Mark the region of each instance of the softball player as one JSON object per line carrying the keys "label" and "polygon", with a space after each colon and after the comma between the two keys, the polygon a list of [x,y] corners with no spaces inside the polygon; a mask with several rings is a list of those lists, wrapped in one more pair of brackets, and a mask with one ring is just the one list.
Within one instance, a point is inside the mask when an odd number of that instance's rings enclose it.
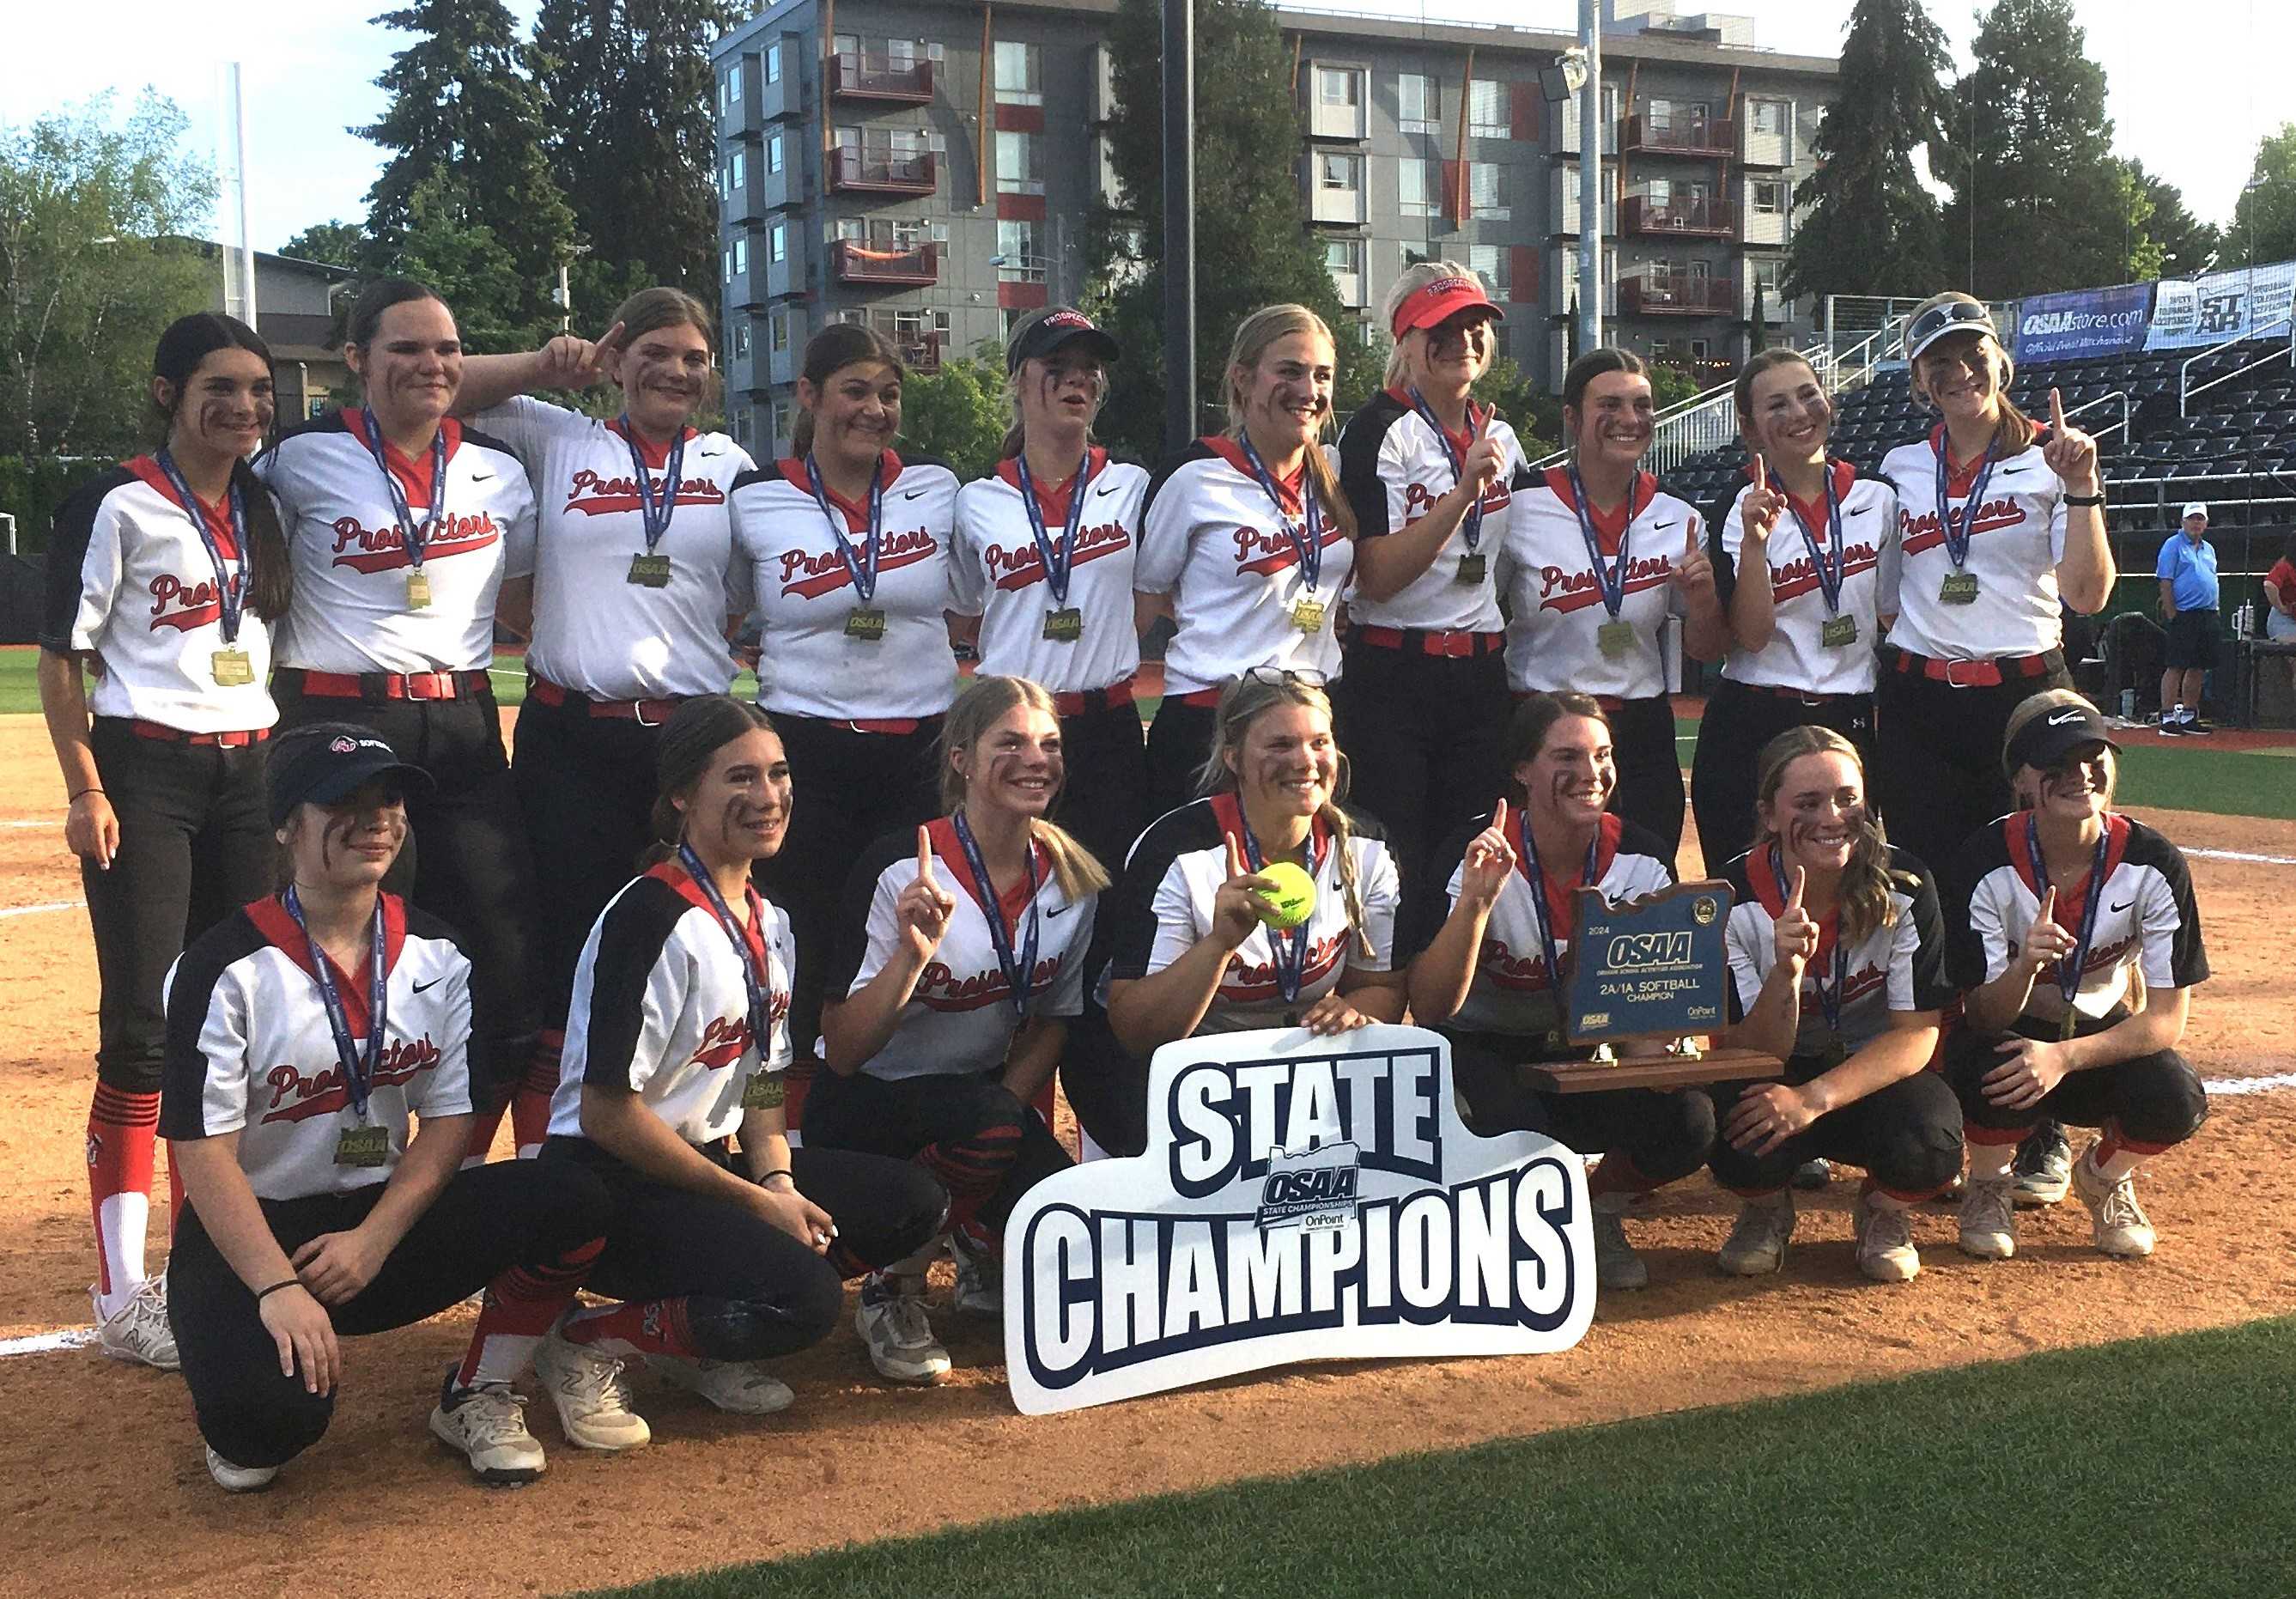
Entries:
{"label": "softball player", "polygon": [[1513,490],[1530,480],[1510,425],[1469,397],[1493,355],[1492,323],[1502,316],[1471,269],[1443,260],[1408,266],[1387,295],[1386,316],[1396,340],[1382,391],[1352,416],[1340,441],[1341,482],[1357,525],[1357,582],[1342,679],[1332,689],[1338,733],[1354,758],[1356,799],[1388,824],[1406,884],[1431,867],[1431,849],[1453,826],[1484,809],[1503,784],[1499,745],[1511,706],[1504,661],[1505,629],[1491,555],[1504,545]]}
{"label": "softball player", "polygon": [[1685,649],[1701,660],[1719,659],[1728,638],[1698,513],[1639,467],[1652,438],[1653,403],[1644,362],[1629,351],[1603,348],[1581,356],[1565,373],[1563,424],[1571,442],[1571,460],[1515,494],[1499,559],[1510,611],[1505,658],[1510,684],[1518,693],[1576,690],[1594,694],[1608,714],[1614,737],[1618,780],[1611,806],[1657,837],[1671,859],[1683,831],[1684,795],[1660,636],[1667,617],[1683,617]]}
{"label": "softball player", "polygon": [[[1964,1023],[1945,1048],[1945,1076],[1957,1093],[1967,1121],[1971,1170],[1960,1217],[1960,1248],[1978,1259],[2004,1259],[2015,1253],[2012,1156],[2017,1144],[2041,1118],[2102,1128],[2101,1136],[2072,1167],[2071,1187],[2091,1211],[2096,1248],[2112,1257],[2148,1256],[2156,1234],[2135,1194],[2132,1177],[2143,1160],[2194,1136],[2208,1112],[2202,1080],[2176,1049],[2188,1020],[2192,988],[2210,975],[2194,895],[2182,854],[2157,831],[2112,810],[2118,748],[2097,710],[2070,690],[2031,695],[2011,712],[2002,756],[2018,808],[1977,832],[1958,855],[1950,877],[1955,933],[1947,948],[1954,980],[1966,990]],[[2132,1009],[2130,972],[2143,975],[2143,999]]]}
{"label": "softball player", "polygon": [[229,1491],[258,1491],[326,1431],[345,1364],[338,1340],[412,1324],[489,1285],[466,1356],[446,1377],[430,1430],[488,1483],[529,1481],[545,1466],[511,1385],[579,1286],[607,1218],[603,1187],[579,1169],[510,1163],[458,1171],[471,1115],[472,967],[454,933],[380,887],[408,833],[404,799],[431,781],[362,725],[322,722],[286,734],[269,764],[267,803],[289,880],[279,893],[250,902],[194,940],[168,976],[162,1128],[188,1193],[170,1260],[170,1316],[213,1480]]}
{"label": "softball player", "polygon": [[1521,1070],[1526,1062],[1587,1058],[1567,1042],[1556,1000],[1557,974],[1574,933],[1578,889],[1594,887],[1616,902],[1639,899],[1674,885],[1670,853],[1640,826],[1604,810],[1617,782],[1609,728],[1598,703],[1583,693],[1535,694],[1515,709],[1505,735],[1508,788],[1487,818],[1456,833],[1434,857],[1451,870],[1406,883],[1397,942],[1407,965],[1412,1014],[1451,1039],[1454,1078],[1473,1128],[1487,1136],[1518,1128],[1545,1133],[1581,1152],[1607,1152],[1590,1178],[1598,1284],[1607,1291],[1644,1287],[1649,1273],[1625,1234],[1622,1217],[1634,1200],[1704,1165],[1716,1136],[1713,1102],[1699,1088],[1550,1095],[1533,1087]]}
{"label": "softball player", "polygon": [[1726,1042],[1782,1058],[1782,1081],[1718,1084],[1713,1090],[1720,1131],[1710,1164],[1716,1182],[1741,1196],[1742,1210],[1718,1256],[1723,1271],[1746,1276],[1780,1269],[1797,1219],[1789,1180],[1799,1164],[1814,1156],[1867,1171],[1853,1210],[1857,1266],[1873,1281],[1905,1282],[1919,1273],[1909,1207],[1946,1189],[1961,1166],[1962,1119],[1950,1088],[1927,1067],[1952,990],[1946,981],[1939,898],[1925,867],[1908,853],[1892,848],[1866,800],[1863,767],[1853,743],[1828,727],[1803,725],[1775,736],[1760,754],[1756,842],[1729,870],[1737,901],[1726,926],[1735,1021]]}
{"label": "softball player", "polygon": [[788,849],[761,866],[761,878],[791,916],[800,955],[794,980],[791,1029],[798,1056],[808,1070],[814,1057],[824,964],[838,896],[854,864],[874,838],[927,821],[937,808],[932,751],[956,681],[945,615],[953,604],[950,546],[957,480],[939,462],[902,459],[890,447],[899,430],[904,368],[889,341],[865,326],[837,323],[818,332],[807,345],[797,395],[804,409],[793,433],[796,456],[737,480],[730,502],[739,558],[753,565],[761,633],[758,705],[773,714],[792,765],[826,800],[798,815]]}
{"label": "softball player", "polygon": [[1151,816],[1186,802],[1214,738],[1222,685],[1257,666],[1309,671],[1324,682],[1338,676],[1337,606],[1353,568],[1355,521],[1319,438],[1330,416],[1336,355],[1328,327],[1304,306],[1275,305],[1254,311],[1236,329],[1227,365],[1228,430],[1200,440],[1151,484],[1135,578],[1142,633],[1161,613],[1177,624],[1164,659],[1165,693],[1148,737]]}
{"label": "softball player", "polygon": [[362,291],[349,314],[344,358],[363,382],[365,402],[289,430],[254,465],[279,499],[296,576],[293,600],[278,630],[273,686],[283,726],[338,718],[360,722],[414,758],[436,784],[413,796],[410,839],[390,885],[462,931],[473,955],[480,1098],[490,1105],[507,1099],[532,1048],[536,1025],[529,964],[535,879],[489,677],[499,589],[531,571],[536,505],[522,467],[506,446],[451,418],[463,358],[453,314],[428,288],[406,278],[379,278]]}
{"label": "softball player", "polygon": [[[1160,1045],[1202,1033],[1295,1026],[1328,1037],[1402,1017],[1406,992],[1392,952],[1399,890],[1396,867],[1375,820],[1345,808],[1344,759],[1332,734],[1329,700],[1316,682],[1278,667],[1255,667],[1223,691],[1201,784],[1208,796],[1163,816],[1143,835],[1103,901],[1086,975],[1089,1003],[1062,1072],[1063,1087],[1084,1130],[1110,1154],[1136,1154],[1145,1145],[1147,1061]],[[1301,865],[1316,885],[1312,914],[1300,928],[1278,934],[1260,922],[1261,867],[1277,860]]]}
{"label": "softball player", "polygon": [[536,1359],[570,1441],[615,1451],[647,1443],[651,1430],[629,1410],[623,1364],[642,1357],[657,1374],[734,1414],[769,1414],[791,1403],[791,1391],[758,1363],[808,1347],[829,1332],[842,1308],[841,1279],[906,1256],[939,1233],[947,1197],[919,1166],[872,1156],[790,1144],[783,1119],[791,949],[787,920],[751,886],[752,865],[782,849],[792,814],[791,769],[773,726],[758,708],[718,694],[682,704],[662,731],[654,820],[661,859],[617,894],[590,931],[578,962],[560,1085],[541,1165],[596,1172],[616,1205],[589,1287],[620,1302],[578,1310],[550,1336]]}
{"label": "softball player", "polygon": [[[83,486],[59,512],[48,555],[38,677],[42,705],[67,791],[66,844],[78,858],[101,975],[97,1080],[86,1135],[98,1273],[91,1295],[103,1354],[174,1370],[177,1353],[167,1323],[164,1279],[146,1279],[144,1252],[161,1086],[163,975],[186,942],[268,886],[272,847],[264,821],[261,756],[276,713],[267,692],[268,625],[285,611],[291,578],[275,506],[245,464],[274,421],[270,352],[242,322],[204,312],[177,320],[162,333],[154,356],[152,398],[168,430],[165,446]],[[82,673],[96,668],[92,696]]]}
{"label": "softball player", "polygon": [[1886,623],[1879,596],[1896,590],[1898,501],[1891,485],[1825,454],[1834,408],[1816,373],[1800,355],[1782,347],[1757,354],[1740,369],[1734,390],[1740,426],[1754,461],[1747,484],[1710,509],[1708,537],[1718,593],[1729,619],[1731,644],[1701,722],[1690,788],[1702,851],[1711,873],[1743,853],[1752,838],[1758,753],[1779,733],[1802,724],[1832,727],[1871,756],[1876,644]]}
{"label": "softball player", "polygon": [[[504,610],[532,611],[528,691],[519,714],[512,773],[536,859],[553,863],[536,881],[539,901],[532,972],[542,1027],[511,1112],[521,1154],[539,1149],[557,1082],[572,971],[586,932],[650,842],[655,748],[662,722],[684,699],[727,690],[735,667],[726,642],[750,606],[749,566],[735,559],[727,498],[734,480],[755,463],[727,435],[693,428],[694,411],[716,395],[710,314],[680,290],[652,287],[626,299],[599,342],[562,336],[529,356],[466,357],[457,408],[521,460],[539,505],[534,577],[504,583]],[[518,395],[524,390],[585,388],[603,376],[623,390],[621,415],[607,422]],[[492,1143],[493,1119],[482,1118],[476,1136]]]}
{"label": "softball player", "polygon": [[[1070,1163],[1034,1103],[1049,1086],[1082,998],[1083,965],[1104,872],[1076,840],[1046,819],[1064,776],[1062,723],[1046,690],[1025,680],[982,676],[958,698],[944,733],[941,800],[947,814],[924,828],[882,840],[856,868],[839,921],[823,1023],[830,1068],[809,1097],[808,1144],[915,1160],[950,1193],[949,1237],[958,1260],[957,1308],[1001,1316],[1002,1224],[1026,1189]],[[898,1378],[918,1367],[947,1368],[923,1311],[925,1255],[877,1276],[865,1288],[857,1318],[879,1370]]]}
{"label": "softball player", "polygon": [[980,672],[1038,683],[1055,695],[1067,778],[1057,811],[1096,857],[1120,861],[1146,819],[1148,769],[1133,682],[1140,660],[1131,590],[1147,472],[1135,464],[1113,463],[1091,440],[1090,426],[1105,390],[1105,365],[1119,355],[1114,340],[1071,308],[1054,308],[1026,321],[1007,348],[1008,392],[1015,421],[995,474],[965,486],[956,499],[953,576],[957,637],[978,644]]}

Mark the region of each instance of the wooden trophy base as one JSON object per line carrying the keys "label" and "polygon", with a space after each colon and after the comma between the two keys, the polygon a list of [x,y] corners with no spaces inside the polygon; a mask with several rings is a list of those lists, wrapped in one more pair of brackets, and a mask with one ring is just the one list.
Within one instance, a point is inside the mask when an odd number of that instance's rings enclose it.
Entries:
{"label": "wooden trophy base", "polygon": [[1716,1048],[1696,1056],[1665,1055],[1607,1062],[1587,1060],[1529,1063],[1526,1068],[1537,1086],[1548,1092],[1572,1094],[1632,1088],[1662,1089],[1726,1081],[1775,1078],[1783,1071],[1783,1062],[1774,1056],[1745,1049]]}

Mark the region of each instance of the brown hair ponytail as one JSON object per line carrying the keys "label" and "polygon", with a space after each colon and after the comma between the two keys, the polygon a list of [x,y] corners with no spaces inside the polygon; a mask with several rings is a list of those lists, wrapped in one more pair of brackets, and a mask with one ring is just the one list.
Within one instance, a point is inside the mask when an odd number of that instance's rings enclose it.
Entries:
{"label": "brown hair ponytail", "polygon": [[663,726],[656,748],[657,790],[650,817],[653,839],[636,863],[639,871],[675,856],[683,836],[685,819],[677,801],[687,797],[708,769],[718,750],[754,729],[774,730],[773,723],[762,708],[725,693],[693,697],[679,705]]}
{"label": "brown hair ponytail", "polygon": [[[239,493],[244,511],[249,547],[241,553],[247,570],[247,604],[263,621],[275,621],[285,614],[291,600],[292,572],[284,535],[271,493],[242,458],[233,463],[230,485]],[[242,321],[216,313],[201,312],[178,318],[163,332],[155,348],[152,373],[171,388],[171,403],[158,408],[163,426],[171,430],[196,369],[207,357],[222,348],[242,348],[257,356],[269,371],[275,364],[267,344]]]}

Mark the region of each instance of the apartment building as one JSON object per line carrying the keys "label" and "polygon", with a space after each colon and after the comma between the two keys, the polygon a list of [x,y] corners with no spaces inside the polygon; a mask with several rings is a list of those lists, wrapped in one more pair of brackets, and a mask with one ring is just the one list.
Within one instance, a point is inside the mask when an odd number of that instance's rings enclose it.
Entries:
{"label": "apartment building", "polygon": [[[1116,0],[778,0],[715,45],[728,414],[736,437],[759,453],[787,439],[798,364],[809,332],[831,320],[869,321],[886,332],[921,371],[1004,333],[1026,310],[1086,294],[1086,231],[1095,206],[1121,207],[1102,133],[1114,106],[1106,24]],[[1502,348],[1538,379],[1559,381],[1576,295],[1581,134],[1576,104],[1548,104],[1538,76],[1573,39],[1517,28],[1279,9],[1303,134],[1298,168],[1307,211],[1341,294],[1368,337],[1382,290],[1413,255],[1469,262],[1508,309]],[[1816,308],[1782,299],[1777,289],[1795,185],[1813,167],[1812,141],[1834,89],[1837,62],[1756,48],[1748,18],[1674,14],[1662,0],[1605,0],[1603,86],[1606,338],[1652,355],[1722,365],[1752,348],[1758,305],[1767,342],[1808,332]]]}

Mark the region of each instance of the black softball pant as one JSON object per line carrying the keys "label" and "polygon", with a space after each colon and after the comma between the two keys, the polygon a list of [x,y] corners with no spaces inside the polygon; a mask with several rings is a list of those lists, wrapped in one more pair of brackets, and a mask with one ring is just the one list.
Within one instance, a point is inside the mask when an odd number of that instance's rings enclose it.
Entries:
{"label": "black softball pant", "polygon": [[1218,722],[1217,704],[1188,704],[1178,695],[1168,694],[1161,700],[1145,742],[1150,781],[1145,818],[1148,824],[1199,796],[1199,779],[1212,746]]}
{"label": "black softball pant", "polygon": [[[411,1324],[459,1302],[512,1267],[543,1267],[597,1238],[606,1229],[610,1207],[605,1185],[580,1168],[520,1160],[461,1169],[414,1223],[362,1292],[327,1311],[338,1338],[363,1336]],[[329,1425],[337,1396],[309,1394],[299,1375],[282,1375],[275,1341],[262,1324],[255,1294],[238,1276],[202,1227],[194,1207],[186,1206],[176,1232],[168,1270],[168,1312],[202,1437],[226,1461],[243,1467],[280,1466],[318,1441]],[[349,1193],[258,1201],[275,1240],[289,1256],[312,1238],[356,1227],[379,1202],[386,1185],[379,1182]]]}
{"label": "black softball pant", "polygon": [[531,958],[537,906],[533,860],[501,735],[499,713],[490,688],[451,701],[367,700],[304,695],[292,670],[279,673],[275,691],[283,730],[319,721],[346,721],[371,728],[390,744],[400,758],[422,768],[437,784],[434,793],[408,796],[409,842],[382,884],[450,925],[463,940],[472,964],[473,1090],[482,1106],[505,1102],[529,1059],[537,1022]]}
{"label": "black softball pant", "polygon": [[[816,1343],[833,1329],[842,1311],[842,1280],[905,1259],[939,1234],[948,1198],[935,1179],[911,1161],[814,1147],[791,1147],[789,1170],[799,1191],[830,1215],[838,1234],[826,1258],[743,1207],[648,1178],[587,1139],[559,1136],[545,1142],[537,1163],[546,1169],[594,1172],[613,1201],[604,1246],[585,1284],[594,1292],[627,1302],[683,1298],[694,1344],[710,1359],[749,1362],[791,1354]],[[730,1152],[722,1140],[701,1152],[730,1170]]]}
{"label": "black softball pant", "polygon": [[1857,746],[1862,762],[1870,767],[1874,759],[1874,710],[1873,695],[1782,696],[1724,677],[1708,702],[1700,724],[1693,766],[1691,798],[1706,876],[1719,876],[1727,864],[1750,849],[1757,832],[1759,755],[1772,739],[1799,726],[1820,726],[1842,734]]}
{"label": "black softball pant", "polygon": [[2001,764],[2004,735],[2010,714],[2024,699],[2044,691],[2073,686],[2054,652],[2054,668],[2038,676],[2008,678],[1998,685],[1958,688],[1915,672],[1901,672],[1885,653],[1876,698],[1875,758],[1868,781],[1892,841],[1936,870],[1946,870],[1968,838],[2013,808],[2012,791]]}
{"label": "black softball pant", "polygon": [[1151,819],[1149,763],[1137,706],[1128,701],[1060,717],[1066,780],[1053,816],[1094,855],[1112,879],[1119,874],[1132,845]]}
{"label": "black softball pant", "polygon": [[1648,699],[1623,701],[1607,713],[1611,730],[1618,783],[1608,808],[1654,833],[1667,851],[1666,864],[1671,867],[1679,845],[1686,806],[1671,698],[1661,695]]}
{"label": "black softball pant", "polygon": [[[1942,1190],[1962,1168],[1964,1118],[1953,1090],[1939,1073],[1923,1070],[1817,1119],[1799,1134],[1760,1158],[1736,1148],[1718,1131],[1710,1165],[1716,1183],[1742,1195],[1767,1194],[1785,1188],[1797,1166],[1818,1157],[1865,1169],[1881,1188],[1906,1200],[1926,1198]],[[1739,1097],[1767,1079],[1717,1084],[1710,1088],[1718,1128],[1725,1127]],[[1820,1056],[1797,1055],[1786,1060],[1784,1080],[1798,1086],[1831,1069]]]}
{"label": "black softball pant", "polygon": [[1646,1186],[1653,1187],[1687,1176],[1707,1162],[1717,1137],[1713,1101],[1702,1089],[1623,1089],[1565,1095],[1542,1091],[1529,1081],[1521,1064],[1539,1057],[1537,1040],[1499,1035],[1460,1033],[1441,1029],[1451,1044],[1454,1085],[1468,1106],[1465,1119],[1472,1130],[1486,1137],[1517,1129],[1543,1134],[1581,1153],[1602,1152],[1621,1155]]}
{"label": "black softball pant", "polygon": [[889,832],[918,826],[940,814],[935,752],[943,721],[939,716],[921,719],[913,732],[896,734],[862,732],[849,723],[776,713],[771,717],[790,762],[794,787],[791,816],[780,853],[757,864],[753,874],[765,892],[789,915],[797,951],[789,1022],[792,1046],[800,1066],[816,1054],[819,1014],[835,915],[849,874],[870,844]]}
{"label": "black softball pant", "polygon": [[1501,652],[1456,658],[1428,655],[1414,649],[1372,645],[1357,639],[1346,647],[1344,675],[1331,686],[1337,740],[1349,759],[1351,800],[1384,824],[1406,882],[1435,867],[1431,853],[1453,831],[1488,809],[1503,790],[1502,744],[1513,706]]}
{"label": "black softball pant", "polygon": [[1004,1087],[999,1073],[924,1075],[895,1079],[877,1078],[864,1070],[849,1076],[826,1071],[817,1074],[807,1103],[805,1145],[915,1161],[932,1173],[950,1196],[952,1225],[977,1219],[999,1232],[1021,1197],[1034,1185],[1072,1163],[1038,1112]]}
{"label": "black softball pant", "polygon": [[90,742],[102,787],[119,821],[119,848],[108,871],[83,859],[81,872],[100,976],[98,1079],[110,1087],[138,1095],[160,1092],[164,1026],[161,988],[168,969],[190,942],[234,910],[272,890],[277,849],[268,820],[265,783],[266,742],[230,748],[143,737],[125,718],[100,718],[92,722]]}
{"label": "black softball pant", "polygon": [[[2095,1128],[2115,1124],[2127,1142],[2158,1151],[2190,1139],[2206,1120],[2207,1094],[2199,1074],[2177,1050],[2165,1050],[2066,1075],[2039,1103],[2020,1110],[2003,1109],[1984,1096],[1982,1078],[2004,1062],[1998,1046],[2016,1036],[2053,1041],[2057,1035],[2054,1023],[2021,1021],[2013,1031],[1988,1032],[1958,1029],[1947,1040],[1942,1073],[1956,1093],[1969,1127],[2021,1135],[2044,1120]],[[2102,1020],[2083,1019],[2077,1030],[2084,1037],[2104,1030],[2126,1018],[2126,1011],[2117,1010]]]}
{"label": "black softball pant", "polygon": [[1070,1021],[1066,1049],[1059,1070],[1060,1086],[1079,1126],[1099,1148],[1111,1156],[1122,1157],[1141,1154],[1146,1144],[1149,1062],[1128,1054],[1114,1037],[1103,1014],[1088,1004],[1084,1015]]}

